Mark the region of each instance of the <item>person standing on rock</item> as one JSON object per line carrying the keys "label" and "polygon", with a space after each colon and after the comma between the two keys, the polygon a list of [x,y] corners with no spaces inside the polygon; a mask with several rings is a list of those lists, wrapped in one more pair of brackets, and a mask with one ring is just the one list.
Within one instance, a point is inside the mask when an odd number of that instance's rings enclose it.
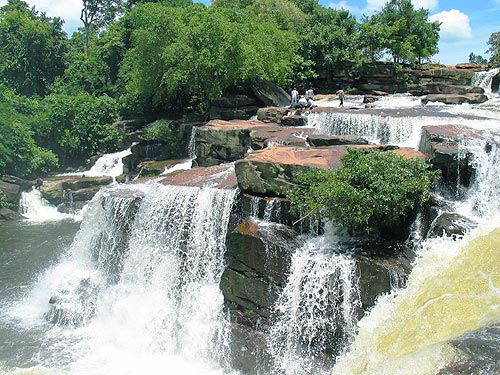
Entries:
{"label": "person standing on rock", "polygon": [[343,88],[342,88],[335,93],[338,95],[340,102],[339,107],[343,107],[344,106],[344,102],[345,94]]}
{"label": "person standing on rock", "polygon": [[299,94],[298,90],[294,87],[291,93],[291,100],[290,104],[293,106],[298,104]]}

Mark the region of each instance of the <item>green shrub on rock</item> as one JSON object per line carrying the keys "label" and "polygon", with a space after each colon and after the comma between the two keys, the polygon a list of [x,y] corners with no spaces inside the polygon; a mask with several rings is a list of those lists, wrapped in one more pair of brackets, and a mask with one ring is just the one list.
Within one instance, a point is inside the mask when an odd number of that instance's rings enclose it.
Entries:
{"label": "green shrub on rock", "polygon": [[421,159],[398,156],[393,153],[367,149],[351,149],[341,158],[342,166],[336,170],[311,169],[298,175],[295,181],[298,186],[289,193],[293,211],[303,216],[314,216],[332,219],[352,231],[379,232],[386,236],[399,236],[401,230],[412,216],[419,204],[428,200],[430,196],[430,189],[433,178],[437,177],[437,172],[430,170],[430,165]]}

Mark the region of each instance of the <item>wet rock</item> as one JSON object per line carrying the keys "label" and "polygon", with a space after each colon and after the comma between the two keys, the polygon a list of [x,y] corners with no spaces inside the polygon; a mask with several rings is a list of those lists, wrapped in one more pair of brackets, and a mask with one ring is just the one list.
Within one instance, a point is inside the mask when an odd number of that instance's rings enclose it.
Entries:
{"label": "wet rock", "polygon": [[270,309],[278,297],[278,293],[285,283],[290,265],[291,256],[294,250],[303,244],[296,233],[285,226],[263,222],[248,217],[231,233],[227,253],[227,266],[222,275],[220,287],[233,319],[240,323],[254,328],[260,319],[268,319],[271,313]]}
{"label": "wet rock", "polygon": [[195,147],[196,161],[199,166],[211,166],[240,159],[244,156],[250,146],[250,131],[268,126],[269,125],[257,120],[234,120],[230,121],[218,120],[213,120],[205,125],[197,128],[195,139]]}
{"label": "wet rock", "polygon": [[0,221],[16,221],[21,220],[26,218],[20,214],[19,213],[5,207],[0,207]]}
{"label": "wet rock", "polygon": [[365,139],[355,135],[348,135],[336,136],[320,135],[314,134],[307,137],[307,142],[312,146],[322,146],[345,145],[359,145],[368,144],[368,141]]}
{"label": "wet rock", "polygon": [[214,100],[211,105],[210,112],[210,119],[220,119],[224,120],[243,119],[248,119],[256,114],[259,107],[256,99],[243,94],[229,94],[221,98]]}
{"label": "wet rock", "polygon": [[231,368],[239,370],[244,374],[251,374],[260,373],[260,371],[265,371],[262,373],[269,373],[268,365],[270,360],[269,355],[267,352],[267,344],[265,334],[262,332],[254,330],[246,326],[238,324],[232,324],[231,329]]}
{"label": "wet rock", "polygon": [[426,104],[430,102],[438,102],[446,104],[453,105],[466,103],[475,104],[485,103],[489,99],[486,95],[478,93],[469,93],[467,94],[432,94],[428,95],[422,99],[422,103]]}
{"label": "wet rock", "polygon": [[304,117],[300,115],[286,115],[281,118],[281,125],[284,126],[298,127],[302,127],[306,125],[306,121]]}
{"label": "wet rock", "polygon": [[455,236],[462,236],[477,226],[477,223],[461,215],[454,213],[443,213],[434,220],[428,233],[428,237]]}
{"label": "wet rock", "polygon": [[471,178],[473,174],[473,169],[469,162],[467,155],[461,155],[459,148],[459,144],[461,140],[469,138],[481,139],[483,136],[482,132],[474,129],[459,125],[443,125],[439,126],[423,126],[419,149],[429,157],[431,163],[438,167],[442,172],[442,176],[444,181],[450,188],[454,188],[458,179],[463,186],[469,186]]}
{"label": "wet rock", "polygon": [[288,107],[267,107],[263,108],[260,108],[257,113],[257,119],[260,121],[267,123],[281,123],[281,119],[286,115],[287,115],[289,110]]}

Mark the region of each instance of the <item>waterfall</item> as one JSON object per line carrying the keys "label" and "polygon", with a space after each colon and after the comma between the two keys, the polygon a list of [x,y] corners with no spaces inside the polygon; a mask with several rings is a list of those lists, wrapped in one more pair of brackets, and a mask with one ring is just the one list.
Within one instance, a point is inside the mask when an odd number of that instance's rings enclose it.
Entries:
{"label": "waterfall", "polygon": [[354,259],[348,256],[331,252],[331,246],[325,243],[325,237],[312,239],[294,254],[288,281],[275,306],[275,320],[268,335],[269,345],[275,372],[289,375],[310,373],[321,374],[326,372],[326,363],[331,362],[338,353],[351,341],[355,334],[358,309],[361,305],[359,293],[358,277]]}
{"label": "waterfall", "polygon": [[77,216],[58,212],[57,208],[52,205],[46,200],[42,196],[39,190],[35,189],[22,193],[19,203],[19,212],[30,221],[55,221],[67,219],[79,219],[79,217]]}
{"label": "waterfall", "polygon": [[417,148],[420,140],[420,134],[422,126],[429,125],[449,124],[458,121],[448,117],[426,116],[407,116],[395,115],[389,116],[381,114],[339,112],[328,113],[326,112],[314,112],[307,115],[308,126],[315,127],[315,134],[336,135],[356,135],[364,138],[373,143],[390,144]]}
{"label": "waterfall", "polygon": [[492,136],[488,137],[486,136],[482,139],[465,139],[460,142],[460,154],[468,157],[469,161],[475,172],[472,186],[468,191],[465,202],[461,203],[457,205],[457,211],[462,214],[481,221],[482,218],[489,220],[500,212],[500,149],[498,136]]}
{"label": "waterfall", "polygon": [[475,73],[471,81],[471,86],[475,87],[479,87],[484,88],[487,93],[491,93],[491,86],[493,77],[499,74],[500,72],[500,68],[494,68],[496,69],[491,69],[487,71],[475,72]]}
{"label": "waterfall", "polygon": [[[213,373],[222,374],[228,342],[227,322],[222,315],[223,298],[219,288],[220,277],[224,268],[225,241],[230,214],[237,191],[207,188],[136,184],[133,188],[122,184],[101,190],[88,207],[79,232],[67,256],[43,277],[33,291],[33,295],[44,295],[35,300],[51,300],[51,311],[45,314],[47,319],[59,325],[65,336],[77,335],[79,343],[75,346],[68,345],[70,374],[135,374],[152,373],[168,368],[174,373],[192,374]],[[66,327],[69,323],[75,327],[73,331]]]}
{"label": "waterfall", "polygon": [[193,125],[190,138],[188,145],[188,156],[191,160],[195,160],[196,158],[196,135],[197,127]]}
{"label": "waterfall", "polygon": [[[500,323],[500,271],[498,267],[500,260],[498,249],[500,245],[500,182],[500,156],[497,139],[493,135],[482,140],[472,139],[463,140],[460,145],[460,153],[467,156],[475,171],[474,179],[463,200],[454,203],[454,211],[480,223],[478,228],[468,233],[460,240],[451,237],[431,238],[423,240],[417,252],[417,258],[405,288],[394,290],[389,294],[379,298],[376,305],[358,324],[358,332],[350,348],[349,352],[339,357],[333,369],[333,375],[375,374],[428,375],[440,373],[442,369],[464,360],[468,365],[467,355],[480,356],[481,342],[472,345],[472,352],[467,353],[452,345],[464,335]],[[469,367],[468,372],[490,374],[487,369],[482,372]],[[491,339],[498,343],[498,335]]]}
{"label": "waterfall", "polygon": [[500,228],[488,233],[491,227],[472,234],[461,242],[448,238],[442,238],[427,240],[405,288],[379,299],[377,305],[359,323],[359,331],[349,353],[340,357],[333,370],[333,375],[374,374],[428,375],[435,374],[442,368],[463,356],[447,343],[463,334],[500,321],[500,311],[498,307],[500,303],[500,274],[498,267],[500,260],[498,249],[500,245]]}

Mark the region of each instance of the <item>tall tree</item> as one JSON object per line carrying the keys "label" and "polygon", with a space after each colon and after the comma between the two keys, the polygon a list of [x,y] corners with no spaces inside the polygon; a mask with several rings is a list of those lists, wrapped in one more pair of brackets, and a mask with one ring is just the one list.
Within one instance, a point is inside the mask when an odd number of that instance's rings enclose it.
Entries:
{"label": "tall tree", "polygon": [[487,43],[489,47],[486,53],[490,53],[491,55],[489,62],[489,64],[495,67],[500,67],[500,32],[496,32],[492,34],[491,34]]}
{"label": "tall tree", "polygon": [[119,15],[124,11],[124,4],[123,0],[82,0],[83,6],[82,6],[80,19],[84,26],[84,33],[85,39],[84,48],[84,52],[87,57],[88,53],[89,43],[91,33],[96,31],[100,28],[111,24],[116,18]]}
{"label": "tall tree", "polygon": [[394,62],[403,63],[420,63],[429,58],[438,52],[437,46],[439,39],[439,32],[440,26],[438,22],[428,22],[429,11],[423,8],[415,10],[411,0],[390,0],[379,13],[374,14],[369,20],[373,24],[379,26],[385,26],[388,34],[385,42],[385,46],[393,58]]}
{"label": "tall tree", "polygon": [[44,96],[48,86],[65,70],[65,54],[67,50],[67,42],[66,35],[62,30],[63,21],[59,18],[49,18],[43,13],[39,13],[33,8],[29,8],[28,4],[20,0],[9,0],[7,4],[0,8],[0,78],[19,93],[25,95],[39,94]]}

